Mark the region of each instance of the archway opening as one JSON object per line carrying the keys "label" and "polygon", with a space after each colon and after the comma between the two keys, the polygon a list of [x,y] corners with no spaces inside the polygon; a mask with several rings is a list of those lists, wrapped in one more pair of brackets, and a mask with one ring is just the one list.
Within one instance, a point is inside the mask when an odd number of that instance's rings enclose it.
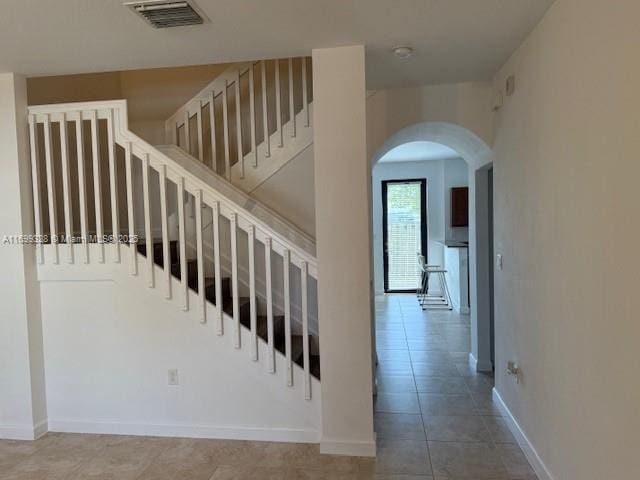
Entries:
{"label": "archway opening", "polygon": [[[374,271],[374,287],[376,295],[384,295],[386,236],[381,227],[383,222],[383,207],[381,181],[393,178],[398,180],[426,178],[427,188],[427,220],[429,240],[427,257],[430,264],[438,265],[445,269],[445,257],[449,254],[446,243],[455,241],[468,242],[466,262],[468,270],[468,311],[461,304],[458,296],[458,312],[470,314],[470,329],[469,362],[470,368],[489,372],[493,369],[492,354],[492,274],[491,241],[493,229],[489,194],[492,151],[484,141],[464,127],[444,122],[422,122],[402,129],[388,138],[371,158],[372,178],[372,252]],[[468,190],[468,224],[465,228],[451,226],[451,188],[466,186]],[[466,172],[466,183],[460,180]]]}

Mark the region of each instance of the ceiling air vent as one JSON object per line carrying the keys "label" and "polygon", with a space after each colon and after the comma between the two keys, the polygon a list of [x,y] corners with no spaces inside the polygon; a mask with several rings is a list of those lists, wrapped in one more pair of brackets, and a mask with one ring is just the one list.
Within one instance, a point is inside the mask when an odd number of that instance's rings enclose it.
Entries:
{"label": "ceiling air vent", "polygon": [[187,1],[165,0],[141,0],[137,1],[124,3],[123,5],[129,8],[149,24],[156,28],[165,28],[203,24],[206,18],[197,8],[191,0]]}

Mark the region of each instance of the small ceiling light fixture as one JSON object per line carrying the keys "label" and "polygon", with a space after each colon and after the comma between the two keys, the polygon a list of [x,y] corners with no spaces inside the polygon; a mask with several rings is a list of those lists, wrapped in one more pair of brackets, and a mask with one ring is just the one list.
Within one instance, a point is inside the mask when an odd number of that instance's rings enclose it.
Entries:
{"label": "small ceiling light fixture", "polygon": [[392,50],[393,54],[399,58],[404,59],[409,58],[413,53],[413,48],[409,46],[404,45],[400,45],[392,48]]}

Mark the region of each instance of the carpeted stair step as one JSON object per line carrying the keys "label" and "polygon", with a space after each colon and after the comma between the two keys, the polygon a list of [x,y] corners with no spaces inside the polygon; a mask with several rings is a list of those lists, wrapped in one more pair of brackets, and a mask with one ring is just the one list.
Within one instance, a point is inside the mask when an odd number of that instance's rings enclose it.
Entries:
{"label": "carpeted stair step", "polygon": [[[160,266],[164,266],[163,244],[161,240],[154,240],[153,247],[154,263]],[[171,261],[172,264],[179,261],[178,241],[169,241],[169,249]],[[137,245],[137,251],[146,257],[146,252],[147,248],[145,239],[140,239]]]}

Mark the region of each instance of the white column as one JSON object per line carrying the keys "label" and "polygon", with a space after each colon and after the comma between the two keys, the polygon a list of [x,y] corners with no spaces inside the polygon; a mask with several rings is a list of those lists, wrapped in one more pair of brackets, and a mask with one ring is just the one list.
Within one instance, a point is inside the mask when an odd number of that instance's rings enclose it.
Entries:
{"label": "white column", "polygon": [[318,299],[322,385],[322,424],[321,453],[370,456],[375,455],[375,440],[373,428],[372,366],[371,343],[371,288],[369,202],[370,171],[366,151],[365,78],[364,46],[329,48],[312,51],[314,96],[313,122],[314,130],[316,226],[318,270]]}
{"label": "white column", "polygon": [[470,295],[471,313],[471,344],[470,363],[475,366],[478,371],[492,371],[493,365],[491,358],[491,297],[492,293],[490,288],[491,276],[491,263],[493,259],[489,257],[489,245],[490,227],[488,221],[489,215],[488,172],[487,168],[476,169],[470,165],[469,170],[469,237],[470,241],[469,250]]}
{"label": "white column", "polygon": [[33,218],[25,79],[10,73],[0,74],[0,263],[2,270],[0,283],[0,438],[33,439],[47,432],[47,421],[39,286],[37,281],[34,245],[25,245],[6,243],[11,236],[33,233]]}

